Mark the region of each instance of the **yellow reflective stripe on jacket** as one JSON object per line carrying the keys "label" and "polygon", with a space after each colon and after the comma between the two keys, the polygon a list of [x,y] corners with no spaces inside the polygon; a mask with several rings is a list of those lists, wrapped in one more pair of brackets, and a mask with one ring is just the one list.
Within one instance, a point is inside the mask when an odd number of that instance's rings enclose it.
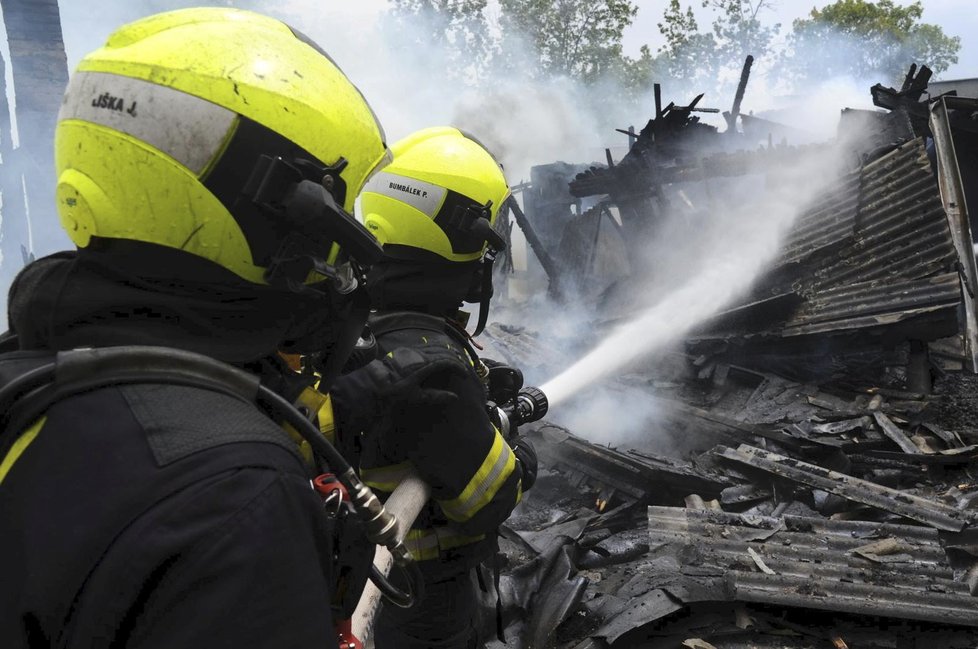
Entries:
{"label": "yellow reflective stripe on jacket", "polygon": [[0,463],[0,484],[2,484],[7,475],[15,463],[34,440],[46,422],[46,416],[42,416],[33,424],[24,431],[13,444],[10,450]]}
{"label": "yellow reflective stripe on jacket", "polygon": [[515,455],[500,433],[496,431],[492,447],[481,465],[458,497],[450,500],[438,501],[446,516],[453,521],[462,522],[472,518],[477,512],[494,498],[499,489],[515,469]]}
{"label": "yellow reflective stripe on jacket", "polygon": [[441,551],[464,546],[483,540],[485,535],[470,536],[461,534],[458,530],[450,526],[441,526],[432,528],[417,530],[411,530],[407,535],[404,541],[405,546],[415,561],[430,560],[438,558]]}
{"label": "yellow reflective stripe on jacket", "polygon": [[360,468],[360,474],[361,480],[372,489],[378,490],[390,493],[394,491],[401,481],[414,471],[413,465],[409,460],[398,464],[379,467],[367,468]]}
{"label": "yellow reflective stripe on jacket", "polygon": [[[315,413],[315,420],[321,433],[331,444],[335,444],[335,424],[330,395],[321,393],[312,387],[306,387],[298,397],[297,404],[306,408],[311,413]],[[314,459],[312,450],[308,443],[291,425],[286,423],[282,427],[298,445],[300,453],[307,463],[314,464]]]}
{"label": "yellow reflective stripe on jacket", "polygon": [[320,432],[325,436],[330,443],[335,443],[335,421],[330,394],[323,395],[313,388],[308,388],[309,391],[321,397],[320,407],[314,411],[317,413],[316,418]]}

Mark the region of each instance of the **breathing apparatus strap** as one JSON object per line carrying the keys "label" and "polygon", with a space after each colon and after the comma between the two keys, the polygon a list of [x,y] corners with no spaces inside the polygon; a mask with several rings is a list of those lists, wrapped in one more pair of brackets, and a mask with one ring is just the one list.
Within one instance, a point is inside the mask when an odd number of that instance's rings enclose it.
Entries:
{"label": "breathing apparatus strap", "polygon": [[5,353],[17,351],[20,349],[18,336],[10,330],[0,334],[0,353]]}
{"label": "breathing apparatus strap", "polygon": [[477,336],[482,333],[487,323],[489,306],[489,302],[492,294],[493,266],[498,253],[495,248],[491,247],[486,250],[483,262],[481,296],[479,310],[479,316],[476,328],[471,337]]}
{"label": "breathing apparatus strap", "polygon": [[[423,598],[423,577],[396,536],[397,522],[355,472],[346,459],[293,404],[261,383],[258,376],[208,357],[181,349],[146,346],[120,346],[114,347],[78,349],[60,352],[43,365],[20,375],[0,388],[0,433],[17,433],[56,403],[71,396],[111,386],[147,384],[177,385],[221,393],[251,405],[280,425],[288,423],[307,441],[314,451],[333,471],[348,493],[360,523],[355,529],[357,534],[364,534],[368,542],[385,545],[393,555],[404,558],[400,566],[407,572],[412,589],[406,594],[399,592],[379,574],[370,578],[382,582],[381,592],[397,592],[410,605]],[[5,457],[10,447],[17,435],[0,435],[0,458]]]}

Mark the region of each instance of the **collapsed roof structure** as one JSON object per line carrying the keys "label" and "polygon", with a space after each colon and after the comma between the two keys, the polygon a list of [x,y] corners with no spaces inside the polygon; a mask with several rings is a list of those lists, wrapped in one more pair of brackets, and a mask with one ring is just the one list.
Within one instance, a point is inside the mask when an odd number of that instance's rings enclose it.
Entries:
{"label": "collapsed roof structure", "polygon": [[[647,436],[681,440],[669,454],[647,448],[612,448],[587,441],[587,433],[544,422],[532,431],[546,470],[504,532],[501,546],[508,561],[499,585],[509,646],[587,649],[630,647],[746,648],[971,647],[978,641],[978,427],[978,328],[973,223],[968,205],[978,205],[978,98],[927,94],[930,70],[912,68],[900,90],[874,85],[873,100],[883,111],[843,110],[838,134],[851,162],[795,220],[774,262],[738,301],[695,329],[668,361],[639,368],[610,382],[628,400],[638,391],[660,414]],[[700,97],[684,107],[656,105],[656,116],[635,135],[624,159],[604,165],[548,165],[535,168],[513,213],[548,275],[553,298],[580,295],[601,306],[594,319],[606,319],[617,298],[636,299],[623,278],[647,261],[631,245],[653,235],[660,213],[679,208],[701,215],[724,207],[709,184],[761,174],[769,186],[797,159],[817,155],[822,145],[794,147],[774,142],[790,129],[739,113],[749,61],[724,134],[700,123],[695,114]],[[535,332],[496,323],[487,330],[492,351],[515,365],[546,364],[548,340]],[[598,263],[603,229],[617,234],[618,266]],[[760,135],[768,144],[744,151]]]}

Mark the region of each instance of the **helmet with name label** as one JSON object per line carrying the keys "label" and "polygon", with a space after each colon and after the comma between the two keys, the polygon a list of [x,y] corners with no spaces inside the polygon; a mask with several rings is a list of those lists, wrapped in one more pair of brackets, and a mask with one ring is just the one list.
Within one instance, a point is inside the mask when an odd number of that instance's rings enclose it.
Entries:
{"label": "helmet with name label", "polygon": [[304,36],[280,21],[251,12],[224,8],[198,8],[158,14],[121,27],[110,36],[104,46],[83,58],[71,79],[59,116],[56,137],[57,204],[62,225],[78,248],[135,241],[175,249],[209,260],[249,283],[295,289],[330,278],[343,290],[351,290],[351,278],[342,270],[338,250],[366,264],[380,256],[376,242],[351,216],[354,200],[368,178],[390,160],[383,130],[363,96],[325,52]]}
{"label": "helmet with name label", "polygon": [[385,258],[372,275],[374,285],[371,290],[379,307],[398,304],[440,313],[456,308],[461,301],[480,304],[479,317],[474,334],[478,335],[486,325],[492,292],[492,267],[496,254],[505,249],[505,241],[493,228],[500,210],[511,194],[500,164],[488,150],[474,137],[453,127],[435,127],[419,131],[392,145],[394,161],[369,181],[362,194],[361,209],[364,224],[383,246]]}
{"label": "helmet with name label", "polygon": [[503,241],[491,228],[510,191],[500,165],[490,152],[475,138],[453,127],[435,127],[419,131],[392,145],[394,161],[365,186],[360,203],[364,224],[384,247],[385,255],[404,259],[442,259],[455,262],[468,262],[481,259],[488,244],[500,250]]}

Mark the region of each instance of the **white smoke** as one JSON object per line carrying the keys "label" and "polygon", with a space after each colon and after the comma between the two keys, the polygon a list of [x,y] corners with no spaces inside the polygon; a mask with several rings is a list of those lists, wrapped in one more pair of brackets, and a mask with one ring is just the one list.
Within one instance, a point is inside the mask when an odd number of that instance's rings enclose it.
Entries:
{"label": "white smoke", "polygon": [[[565,404],[559,408],[555,408],[548,416],[548,420],[563,426],[597,444],[619,445],[623,444],[638,445],[646,449],[650,448],[649,441],[658,441],[654,434],[656,425],[665,416],[659,403],[649,398],[648,391],[636,386],[612,386],[600,385],[592,389],[579,401]],[[664,439],[663,451],[672,445],[672,440]]]}
{"label": "white smoke", "polygon": [[574,364],[542,386],[552,405],[560,404],[579,391],[613,373],[622,371],[675,343],[694,327],[740,298],[775,258],[784,236],[796,218],[843,169],[835,149],[826,149],[817,155],[798,156],[792,168],[776,170],[767,178],[746,176],[735,179],[713,179],[706,182],[714,185],[706,195],[712,203],[708,220],[689,221],[687,216],[676,213],[667,218],[650,248],[650,276],[629,279],[634,286],[642,286],[644,295],[654,295],[652,302],[640,306],[636,315],[615,329]]}

